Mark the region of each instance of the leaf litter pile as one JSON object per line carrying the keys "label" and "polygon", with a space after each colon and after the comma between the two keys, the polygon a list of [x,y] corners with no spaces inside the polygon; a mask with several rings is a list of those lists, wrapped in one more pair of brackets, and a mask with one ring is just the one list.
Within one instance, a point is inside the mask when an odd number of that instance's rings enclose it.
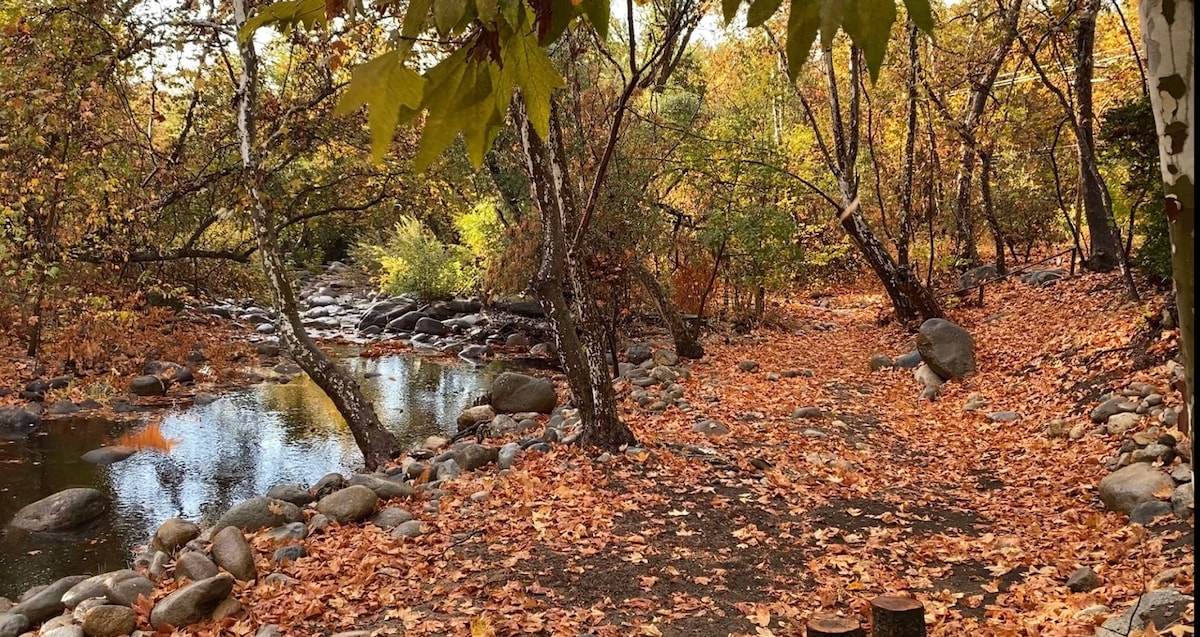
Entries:
{"label": "leaf litter pile", "polygon": [[[945,385],[935,402],[920,401],[911,370],[868,371],[872,353],[903,354],[911,349],[911,335],[896,325],[878,326],[886,299],[868,294],[841,294],[822,307],[798,301],[783,309],[792,326],[706,342],[708,353],[680,382],[694,410],[644,411],[625,395],[623,415],[644,447],[609,456],[559,444],[550,453],[527,453],[504,475],[489,467],[442,484],[440,496],[392,503],[412,510],[428,532],[398,539],[371,524],[330,527],[304,540],[308,556],[278,566],[269,559],[275,547],[265,533],[253,537],[260,573],[282,572],[295,582],[237,584],[242,613],[181,631],[192,635],[250,635],[269,622],[288,635],[326,635],[358,629],[374,635],[800,636],[806,620],[823,613],[866,619],[869,599],[882,594],[909,595],[924,603],[930,635],[1093,635],[1096,622],[1129,606],[1148,589],[1168,584],[1193,594],[1192,523],[1165,518],[1145,528],[1102,508],[1095,490],[1121,440],[1093,432],[1088,415],[1100,395],[1139,380],[1158,386],[1168,405],[1180,407],[1165,361],[1177,351],[1174,333],[1148,330],[1151,309],[1124,303],[1114,278],[1086,275],[1038,289],[1014,282],[991,285],[984,306],[955,308],[949,316],[976,337],[977,374]],[[1071,593],[1065,579],[1081,565],[1094,568],[1103,584],[1091,592]],[[1047,434],[1047,422],[1087,423],[1088,433],[1078,440]],[[693,430],[700,416],[717,420],[731,432],[713,437]],[[985,411],[1017,411],[1014,422],[988,422]],[[982,411],[962,410],[972,393],[988,402]],[[1170,634],[1191,634],[1191,609]],[[794,418],[796,407],[816,407],[821,414]],[[1080,611],[1098,604],[1112,610],[1094,617]],[[748,359],[759,363],[750,373],[738,366]]]}

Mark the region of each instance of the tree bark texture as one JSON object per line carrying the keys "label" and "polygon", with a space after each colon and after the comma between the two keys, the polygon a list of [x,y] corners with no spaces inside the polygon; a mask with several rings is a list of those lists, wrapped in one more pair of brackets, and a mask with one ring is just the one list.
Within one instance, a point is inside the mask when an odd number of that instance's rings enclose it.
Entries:
{"label": "tree bark texture", "polygon": [[848,90],[849,102],[844,120],[838,89],[839,85],[832,61],[832,51],[827,48],[824,52],[826,77],[831,109],[832,139],[835,150],[835,171],[844,210],[840,215],[840,224],[851,238],[885,288],[892,303],[898,320],[903,324],[943,316],[932,292],[915,277],[909,267],[899,267],[891,254],[870,228],[861,212],[858,200],[859,179],[856,170],[860,121],[860,69],[857,49],[852,47],[850,55]]}
{"label": "tree bark texture", "polygon": [[633,275],[651,298],[655,304],[674,341],[676,354],[685,358],[696,359],[704,357],[704,347],[697,341],[694,328],[686,324],[675,306],[667,296],[654,274],[643,263],[636,262],[631,266]]}
{"label": "tree bark texture", "polygon": [[996,255],[995,260],[996,271],[1000,276],[1007,273],[1005,254],[1005,246],[1003,233],[996,216],[991,187],[992,158],[989,150],[981,152],[980,182],[981,196],[985,215],[993,238]]}
{"label": "tree bark texture", "polygon": [[1089,232],[1090,254],[1087,266],[1094,271],[1108,272],[1120,265],[1119,258],[1121,248],[1113,219],[1106,184],[1098,168],[1094,135],[1095,120],[1092,83],[1094,74],[1094,52],[1096,21],[1102,0],[1083,0],[1077,22],[1074,41],[1075,65],[1074,87],[1076,108],[1075,127],[1080,177],[1080,192]]}
{"label": "tree bark texture", "polygon": [[923,605],[919,601],[910,598],[884,595],[877,597],[871,601],[872,618],[871,637],[926,637],[926,630]]}
{"label": "tree bark texture", "polygon": [[[373,470],[386,463],[399,448],[396,438],[384,427],[354,379],[326,356],[306,334],[298,313],[290,274],[278,245],[277,233],[263,188],[266,177],[261,167],[261,158],[257,137],[258,60],[252,39],[238,38],[238,48],[241,64],[236,96],[240,150],[243,167],[243,185],[249,198],[248,209],[273,304],[280,316],[277,327],[281,343],[285,346],[298,366],[326,393],[346,422],[363,456],[366,470]],[[233,0],[236,23],[239,28],[245,23],[247,16],[246,0]]]}
{"label": "tree bark texture", "polygon": [[[1179,316],[1180,346],[1185,370],[1186,390],[1185,395],[1189,426],[1194,422],[1195,303],[1194,290],[1195,212],[1194,137],[1191,131],[1194,124],[1194,0],[1141,0],[1138,5],[1147,66],[1147,75],[1158,135],[1161,168],[1172,249],[1173,276]],[[1188,432],[1194,450],[1195,436]]]}
{"label": "tree bark texture", "polygon": [[[555,344],[576,406],[580,409],[583,430],[580,444],[608,449],[636,443],[635,437],[619,417],[610,375],[604,354],[602,326],[587,283],[585,265],[567,249],[566,229],[574,220],[566,158],[563,150],[556,106],[552,101],[551,140],[541,140],[529,121],[522,101],[516,100],[514,109],[531,184],[533,199],[539,210],[543,235],[539,267],[534,279],[534,287],[551,326]],[[571,288],[573,298],[569,303],[563,290]]]}

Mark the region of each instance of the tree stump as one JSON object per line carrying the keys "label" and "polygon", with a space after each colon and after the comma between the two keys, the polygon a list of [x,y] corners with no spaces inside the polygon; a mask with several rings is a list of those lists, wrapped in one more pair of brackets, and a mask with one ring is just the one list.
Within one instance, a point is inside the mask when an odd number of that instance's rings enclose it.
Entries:
{"label": "tree stump", "polygon": [[918,600],[904,597],[885,595],[877,597],[871,601],[872,615],[872,623],[871,637],[926,637],[926,629],[923,606]]}
{"label": "tree stump", "polygon": [[807,637],[866,637],[863,629],[858,621],[852,619],[837,617],[811,619],[807,624]]}

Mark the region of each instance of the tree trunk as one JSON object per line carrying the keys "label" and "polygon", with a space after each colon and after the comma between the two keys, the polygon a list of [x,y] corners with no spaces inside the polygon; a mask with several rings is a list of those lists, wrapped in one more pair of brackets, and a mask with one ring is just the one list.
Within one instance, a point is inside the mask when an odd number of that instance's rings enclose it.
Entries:
{"label": "tree trunk", "polygon": [[[261,157],[257,139],[258,61],[252,38],[238,38],[238,44],[241,66],[236,96],[240,150],[243,167],[243,185],[249,198],[248,208],[273,304],[280,316],[277,327],[281,342],[288,350],[297,365],[326,393],[347,423],[363,456],[366,470],[374,470],[388,461],[400,447],[390,431],[383,427],[370,403],[363,395],[354,379],[326,356],[306,334],[297,310],[290,274],[279,247],[273,216],[262,190],[266,177],[261,167]],[[240,28],[248,18],[246,0],[233,0],[236,24]]]}
{"label": "tree trunk", "polygon": [[1185,404],[1188,415],[1189,435],[1194,448],[1195,438],[1190,429],[1194,414],[1194,365],[1195,359],[1194,308],[1194,215],[1194,138],[1192,133],[1194,106],[1194,0],[1140,0],[1139,11],[1143,41],[1145,45],[1150,92],[1159,140],[1160,161],[1172,249],[1173,276],[1179,316],[1180,344],[1186,379]]}
{"label": "tree trunk", "polygon": [[1094,135],[1094,116],[1092,82],[1094,74],[1094,52],[1096,20],[1102,0],[1083,0],[1076,30],[1074,43],[1076,67],[1074,81],[1076,104],[1076,133],[1080,178],[1080,192],[1090,236],[1090,255],[1087,266],[1094,271],[1107,272],[1119,266],[1120,243],[1112,221],[1111,204],[1107,196],[1107,187],[1097,165]]}
{"label": "tree trunk", "polygon": [[858,200],[859,180],[856,171],[860,122],[860,69],[857,49],[852,47],[850,55],[848,90],[850,100],[844,122],[838,90],[838,83],[830,49],[824,49],[826,79],[831,109],[832,137],[836,152],[836,166],[832,166],[836,176],[844,210],[840,215],[840,224],[861,252],[886,289],[899,321],[905,323],[939,317],[942,313],[931,291],[914,276],[910,268],[898,266],[891,254],[870,229],[861,211]]}
{"label": "tree trunk", "polygon": [[923,604],[912,598],[884,595],[871,600],[872,618],[871,637],[926,637],[926,632]]}
{"label": "tree trunk", "polygon": [[865,637],[865,634],[859,622],[848,618],[831,617],[814,619],[809,621],[806,626],[806,637]]}
{"label": "tree trunk", "polygon": [[899,224],[899,234],[896,244],[898,265],[911,270],[909,250],[914,233],[913,221],[915,216],[913,203],[914,193],[915,149],[917,130],[918,87],[917,83],[920,61],[918,42],[918,28],[910,20],[907,26],[908,34],[908,49],[909,65],[906,79],[907,101],[906,126],[901,196],[901,216]]}
{"label": "tree trunk", "polygon": [[980,180],[981,194],[985,214],[993,239],[996,253],[995,262],[996,271],[1000,276],[1007,273],[1005,258],[1005,249],[1004,236],[995,214],[994,201],[992,196],[991,185],[992,158],[989,151],[984,151],[980,153],[981,163],[981,171]]}
{"label": "tree trunk", "polygon": [[[597,314],[578,255],[570,254],[566,247],[566,224],[572,221],[572,203],[565,154],[562,145],[556,103],[551,101],[551,138],[547,144],[540,139],[528,119],[523,101],[517,99],[514,109],[531,184],[533,199],[538,208],[542,224],[542,242],[539,266],[533,284],[551,326],[555,344],[576,406],[580,411],[583,429],[579,443],[614,450],[622,446],[636,443],[636,438],[619,418],[611,375],[606,364],[600,322],[593,317]],[[574,299],[569,304],[563,290],[570,285]]]}
{"label": "tree trunk", "polygon": [[684,322],[676,307],[670,300],[654,275],[642,262],[636,262],[631,265],[632,273],[655,304],[675,343],[675,350],[678,355],[686,358],[697,359],[705,356],[703,347],[696,339],[695,330]]}

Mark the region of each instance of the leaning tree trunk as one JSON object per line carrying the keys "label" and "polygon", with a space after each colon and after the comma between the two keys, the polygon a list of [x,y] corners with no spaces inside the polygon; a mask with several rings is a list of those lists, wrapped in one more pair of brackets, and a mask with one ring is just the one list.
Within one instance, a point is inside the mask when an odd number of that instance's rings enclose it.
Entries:
{"label": "leaning tree trunk", "polygon": [[675,306],[667,296],[654,274],[642,262],[634,262],[631,266],[633,275],[652,299],[656,306],[674,341],[676,353],[680,356],[693,359],[698,359],[704,356],[704,347],[697,341],[695,330],[686,324]]}
{"label": "leaning tree trunk", "polygon": [[1140,0],[1139,7],[1142,35],[1146,50],[1147,72],[1159,141],[1160,161],[1172,249],[1172,265],[1179,318],[1181,349],[1185,369],[1186,391],[1185,396],[1189,427],[1194,420],[1194,312],[1194,214],[1194,137],[1192,133],[1194,106],[1194,0]]}
{"label": "leaning tree trunk", "polygon": [[[582,263],[566,249],[565,224],[572,218],[569,180],[555,104],[552,100],[551,138],[547,143],[540,139],[528,119],[523,101],[518,99],[514,109],[531,184],[532,195],[540,213],[543,237],[539,267],[534,280],[534,289],[551,324],[554,340],[575,404],[579,409],[583,427],[580,444],[614,450],[637,442],[633,433],[619,418],[611,377],[606,362],[598,315],[589,292]],[[569,285],[575,300],[569,304],[563,290]]]}
{"label": "leaning tree trunk", "polygon": [[[363,395],[354,379],[328,358],[306,334],[298,313],[290,275],[279,247],[273,217],[263,192],[264,176],[257,139],[258,62],[252,38],[238,38],[238,49],[242,66],[237,88],[238,127],[243,173],[243,185],[249,198],[248,208],[273,304],[281,316],[277,326],[280,338],[298,366],[325,392],[347,423],[357,444],[363,455],[366,468],[372,471],[387,462],[399,448],[396,439],[380,422],[371,404]],[[247,16],[246,0],[233,0],[236,23],[239,28],[245,23]]]}
{"label": "leaning tree trunk", "polygon": [[1074,42],[1076,67],[1074,81],[1076,104],[1076,136],[1080,177],[1080,192],[1090,237],[1090,255],[1087,266],[1094,271],[1109,272],[1118,266],[1121,247],[1114,225],[1104,180],[1098,168],[1094,135],[1094,115],[1092,82],[1094,74],[1094,52],[1096,21],[1102,0],[1084,0],[1078,21]]}

